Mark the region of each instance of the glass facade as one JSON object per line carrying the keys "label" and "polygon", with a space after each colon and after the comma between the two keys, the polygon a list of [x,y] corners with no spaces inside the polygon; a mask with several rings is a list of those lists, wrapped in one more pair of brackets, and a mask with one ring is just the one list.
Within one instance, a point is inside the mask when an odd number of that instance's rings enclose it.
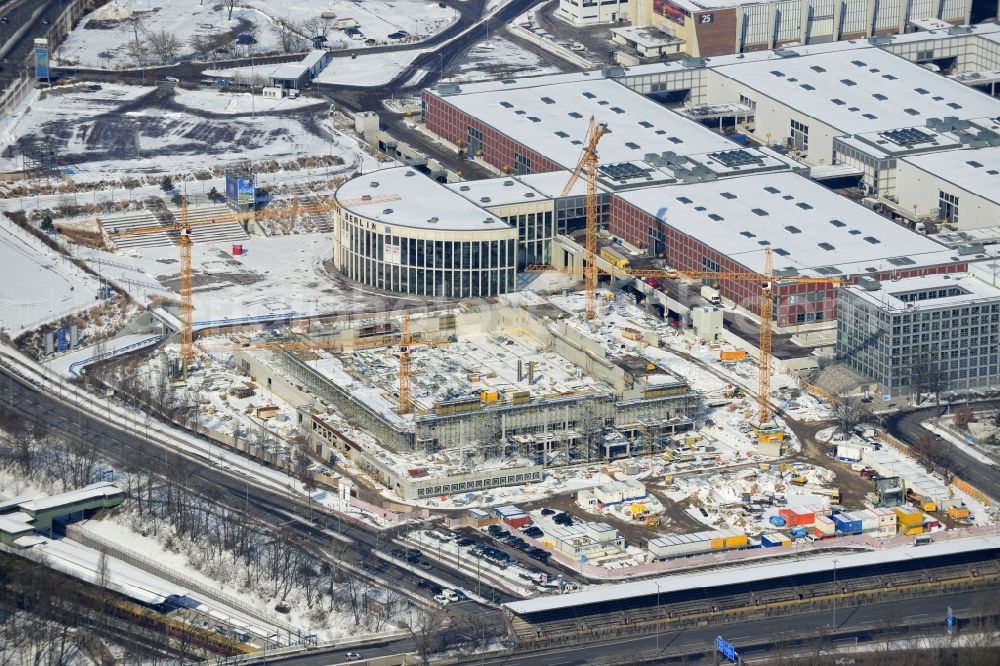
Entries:
{"label": "glass facade", "polygon": [[360,283],[380,289],[414,295],[460,298],[489,297],[507,293],[514,288],[517,257],[517,230],[510,228],[499,231],[482,232],[457,230],[450,234],[395,226],[387,227],[346,212],[343,216],[343,243],[340,269],[348,277]]}

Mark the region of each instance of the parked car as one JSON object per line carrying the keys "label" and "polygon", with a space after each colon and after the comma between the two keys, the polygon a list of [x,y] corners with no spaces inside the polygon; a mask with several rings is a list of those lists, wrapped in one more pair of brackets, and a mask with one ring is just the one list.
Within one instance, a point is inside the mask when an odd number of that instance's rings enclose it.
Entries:
{"label": "parked car", "polygon": [[429,570],[433,568],[433,566],[429,561],[425,560],[420,560],[418,564],[419,567],[425,570]]}
{"label": "parked car", "polygon": [[522,530],[525,535],[531,538],[538,538],[542,537],[544,533],[541,529],[536,526],[532,526]]}
{"label": "parked car", "polygon": [[555,510],[548,508],[543,508],[540,513],[544,516],[551,516],[555,514],[556,512]]}
{"label": "parked car", "polygon": [[419,579],[417,584],[419,589],[420,588],[428,588],[431,586],[430,582],[425,579],[421,578],[422,579]]}
{"label": "parked car", "polygon": [[449,602],[450,604],[450,600],[443,592],[438,594],[434,595],[433,599],[442,606],[446,606]]}
{"label": "parked car", "polygon": [[404,557],[405,553],[406,552],[399,548],[394,548],[391,552],[392,557],[400,558]]}
{"label": "parked car", "polygon": [[473,545],[476,542],[472,539],[467,537],[462,537],[456,542],[459,547],[465,547]]}
{"label": "parked car", "polygon": [[361,655],[357,652],[350,651],[345,654],[345,659],[349,661],[359,661],[362,659]]}

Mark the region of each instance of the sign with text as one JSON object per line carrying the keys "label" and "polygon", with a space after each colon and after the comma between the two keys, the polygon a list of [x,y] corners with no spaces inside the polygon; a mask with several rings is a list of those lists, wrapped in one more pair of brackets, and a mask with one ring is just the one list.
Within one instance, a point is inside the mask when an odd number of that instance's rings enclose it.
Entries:
{"label": "sign with text", "polygon": [[685,11],[669,2],[669,0],[653,0],[653,11],[676,23],[683,26],[685,23]]}

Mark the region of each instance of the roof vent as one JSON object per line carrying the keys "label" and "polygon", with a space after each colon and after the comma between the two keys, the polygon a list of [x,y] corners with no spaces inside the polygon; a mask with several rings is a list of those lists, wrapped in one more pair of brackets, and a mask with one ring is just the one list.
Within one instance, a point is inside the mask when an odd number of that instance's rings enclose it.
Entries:
{"label": "roof vent", "polygon": [[492,224],[496,221],[490,218],[486,218],[483,220],[483,224]]}
{"label": "roof vent", "polygon": [[379,187],[379,182],[377,181],[371,181],[370,183],[370,187],[375,188]]}
{"label": "roof vent", "polygon": [[509,187],[514,185],[514,181],[512,180],[506,180],[502,183],[505,187]]}
{"label": "roof vent", "polygon": [[439,220],[438,216],[434,216],[430,218],[426,221],[430,224],[436,224]]}
{"label": "roof vent", "polygon": [[483,203],[487,203],[491,202],[491,198],[487,196],[484,196],[479,200]]}
{"label": "roof vent", "polygon": [[386,215],[392,214],[393,213],[393,209],[391,208],[387,208],[383,210],[383,214]]}
{"label": "roof vent", "polygon": [[470,186],[466,185],[461,185],[459,189],[461,190],[459,191],[468,191],[471,189]]}

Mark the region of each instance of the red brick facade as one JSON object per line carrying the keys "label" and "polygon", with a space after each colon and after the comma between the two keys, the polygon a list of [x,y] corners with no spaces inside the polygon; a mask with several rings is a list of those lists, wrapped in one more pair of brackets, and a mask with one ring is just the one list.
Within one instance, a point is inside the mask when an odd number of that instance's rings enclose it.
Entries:
{"label": "red brick facade", "polygon": [[425,107],[425,122],[427,129],[455,144],[462,148],[468,148],[470,126],[483,134],[481,153],[476,157],[506,172],[515,172],[515,152],[531,160],[531,173],[540,173],[560,170],[562,167],[543,156],[515,141],[479,120],[455,108],[443,99],[424,91],[422,94]]}

